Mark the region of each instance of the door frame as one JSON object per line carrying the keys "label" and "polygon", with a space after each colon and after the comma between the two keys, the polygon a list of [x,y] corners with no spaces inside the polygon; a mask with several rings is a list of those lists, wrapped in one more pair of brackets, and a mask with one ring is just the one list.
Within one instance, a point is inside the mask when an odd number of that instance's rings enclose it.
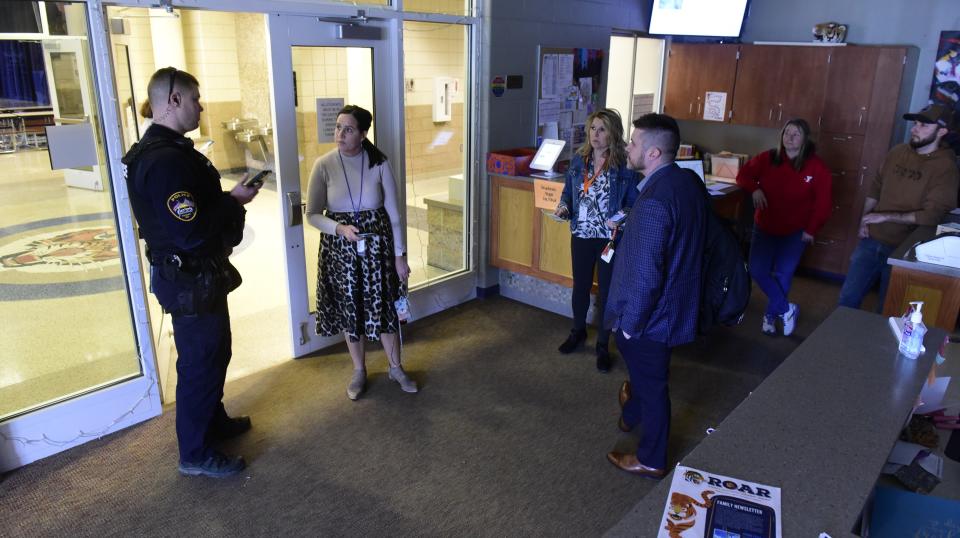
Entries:
{"label": "door frame", "polygon": [[378,146],[388,155],[397,155],[401,146],[393,134],[398,132],[397,123],[403,112],[396,109],[396,89],[390,87],[391,74],[382,75],[396,59],[396,52],[389,47],[396,30],[396,22],[379,19],[370,20],[362,26],[381,30],[381,39],[340,39],[337,34],[339,24],[310,16],[273,14],[269,16],[267,33],[270,44],[270,65],[274,124],[275,172],[284,233],[287,292],[291,349],[294,357],[300,357],[341,341],[343,337],[321,337],[315,334],[311,305],[306,300],[311,283],[307,282],[306,262],[315,254],[305,252],[304,231],[308,224],[302,210],[307,193],[301,191],[299,140],[293,78],[292,47],[353,47],[371,50],[374,109],[374,130]]}
{"label": "door frame", "polygon": [[[360,40],[339,38],[337,34],[338,22],[320,21],[316,16],[271,14],[268,25],[270,69],[273,82],[274,141],[279,195],[283,220],[291,349],[294,357],[300,357],[343,341],[343,336],[321,337],[315,334],[312,307],[303,300],[307,296],[306,265],[309,254],[304,250],[304,227],[308,226],[297,203],[305,203],[306,192],[301,194],[296,115],[293,98],[292,63],[291,47],[356,47],[373,49],[373,78],[375,117],[374,128],[377,144],[390,158],[395,175],[399,178],[405,177],[403,77],[402,17],[371,18],[363,25],[380,29],[382,33],[380,40]],[[476,293],[475,249],[469,247],[466,268],[463,272],[412,290],[409,296],[412,311],[416,317],[424,317],[474,298]],[[471,203],[466,209],[468,234],[463,241],[472,246],[472,209],[475,204],[475,189],[472,180],[467,187]],[[397,187],[402,200],[406,198],[406,181],[399,181]],[[473,156],[475,129],[469,129],[469,152]],[[468,71],[473,77],[475,66],[472,56],[468,55]],[[472,175],[475,160],[470,158],[465,168],[468,175]],[[471,120],[476,121],[471,108]],[[431,20],[427,22],[454,22]]]}
{"label": "door frame", "polygon": [[110,49],[105,22],[105,12],[99,0],[87,0],[86,7],[90,68],[96,88],[97,110],[101,119],[97,127],[105,130],[96,136],[102,136],[112,188],[122,264],[128,294],[141,374],[130,379],[108,385],[16,417],[0,423],[0,472],[7,471],[104,436],[159,415],[162,411],[150,325],[145,298],[146,290],[140,264],[139,247],[124,177],[124,168],[120,162],[123,153],[113,76]]}

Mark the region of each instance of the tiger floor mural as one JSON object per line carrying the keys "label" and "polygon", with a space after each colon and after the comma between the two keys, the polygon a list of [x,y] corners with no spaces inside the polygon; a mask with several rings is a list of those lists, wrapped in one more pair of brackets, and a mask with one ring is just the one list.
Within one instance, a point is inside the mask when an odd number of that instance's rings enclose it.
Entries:
{"label": "tiger floor mural", "polygon": [[91,294],[124,289],[118,240],[111,213],[95,213],[62,218],[41,220],[0,229],[0,299],[4,301],[62,297]]}

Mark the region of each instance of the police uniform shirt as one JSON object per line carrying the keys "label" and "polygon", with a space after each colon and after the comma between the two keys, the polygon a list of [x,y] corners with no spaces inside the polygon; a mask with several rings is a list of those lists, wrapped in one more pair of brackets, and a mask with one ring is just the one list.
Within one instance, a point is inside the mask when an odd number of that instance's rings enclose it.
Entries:
{"label": "police uniform shirt", "polygon": [[219,173],[210,161],[194,149],[191,140],[162,125],[153,124],[139,143],[128,153],[128,157],[138,150],[143,152],[128,165],[127,180],[132,207],[140,227],[140,233],[153,254],[187,254],[195,257],[206,256],[219,256],[225,254],[242,239],[245,210],[241,204],[221,188]]}

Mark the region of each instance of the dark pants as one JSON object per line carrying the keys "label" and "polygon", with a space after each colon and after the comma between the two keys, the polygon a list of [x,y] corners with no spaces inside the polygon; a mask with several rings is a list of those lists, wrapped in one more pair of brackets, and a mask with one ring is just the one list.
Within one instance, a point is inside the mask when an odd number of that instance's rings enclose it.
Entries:
{"label": "dark pants", "polygon": [[642,437],[637,450],[637,459],[644,465],[658,469],[667,469],[667,449],[670,431],[671,409],[668,386],[669,366],[672,349],[665,344],[657,342],[641,337],[625,338],[620,330],[616,332],[617,346],[623,357],[629,373],[632,397],[625,403],[623,410],[623,420],[629,427],[642,426]]}
{"label": "dark pants", "polygon": [[586,317],[590,302],[590,293],[593,283],[594,270],[597,266],[598,285],[597,324],[600,328],[597,340],[598,345],[608,345],[609,331],[603,329],[603,312],[606,304],[612,272],[612,263],[607,263],[599,258],[609,240],[600,238],[596,239],[587,239],[571,236],[571,249],[573,284],[572,296],[573,322],[575,330],[584,330],[586,326]]}
{"label": "dark pants", "polygon": [[882,311],[891,271],[887,259],[896,247],[884,244],[868,237],[861,239],[852,254],[847,274],[840,292],[839,305],[857,309],[861,306],[863,299],[873,286],[880,281],[879,297],[876,309],[878,313]]}
{"label": "dark pants", "polygon": [[222,296],[207,312],[193,316],[173,315],[174,338],[178,355],[177,365],[176,410],[176,428],[181,462],[202,462],[213,453],[206,438],[211,428],[223,423],[228,419],[222,402],[226,371],[232,354],[230,322],[226,296]]}
{"label": "dark pants", "polygon": [[789,309],[788,297],[793,278],[806,245],[802,240],[802,231],[784,236],[768,235],[755,227],[750,251],[749,266],[751,276],[768,298],[768,304],[765,314],[772,316],[779,316],[786,313]]}

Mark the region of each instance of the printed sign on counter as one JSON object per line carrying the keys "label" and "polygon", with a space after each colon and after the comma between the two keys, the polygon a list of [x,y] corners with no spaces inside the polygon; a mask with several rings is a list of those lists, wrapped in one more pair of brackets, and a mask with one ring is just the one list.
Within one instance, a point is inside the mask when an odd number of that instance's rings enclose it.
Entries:
{"label": "printed sign on counter", "polygon": [[539,209],[545,209],[550,211],[554,211],[559,203],[563,191],[564,183],[557,181],[544,180],[540,179],[534,179],[535,207]]}
{"label": "printed sign on counter", "polygon": [[667,503],[660,524],[658,538],[684,538],[705,537],[718,538],[737,537],[776,538],[782,537],[781,520],[781,495],[780,488],[759,484],[678,465],[674,471]]}

